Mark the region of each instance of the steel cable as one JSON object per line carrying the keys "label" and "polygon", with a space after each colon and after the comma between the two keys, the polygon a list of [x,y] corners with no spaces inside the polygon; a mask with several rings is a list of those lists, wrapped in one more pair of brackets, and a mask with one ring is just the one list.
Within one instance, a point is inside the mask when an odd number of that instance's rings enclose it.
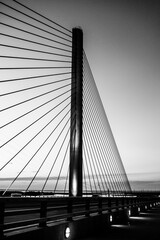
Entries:
{"label": "steel cable", "polygon": [[39,53],[51,55],[56,56],[64,57],[71,58],[71,56],[63,54],[57,54],[59,53],[45,51],[33,49],[30,48],[20,47],[12,45],[4,44],[0,44],[1,47],[11,48],[21,50],[34,52]]}
{"label": "steel cable", "polygon": [[[21,170],[11,183],[4,192],[3,195],[5,195],[5,194],[10,188],[17,179],[28,165],[32,160],[33,158],[42,147],[46,142],[48,139],[53,133],[57,127],[59,124],[60,126],[61,121],[49,135],[45,140],[40,146],[38,149],[30,159]],[[69,113],[67,111],[67,114],[65,116]],[[62,118],[61,122],[63,120]]]}
{"label": "steel cable", "polygon": [[[59,106],[64,102],[70,98],[71,97],[68,97],[60,103],[55,106],[40,117],[26,127],[12,137],[0,146],[1,149],[3,147],[15,138],[17,137],[22,133],[32,126],[41,119],[52,111]],[[62,109],[58,114],[58,116],[60,112],[61,114]],[[64,107],[63,111],[65,109]],[[1,167],[0,171],[2,169]],[[68,103],[67,106],[69,105]]]}
{"label": "steel cable", "polygon": [[[41,31],[51,35],[53,36],[61,39],[71,43],[72,41],[69,40],[59,35],[53,33],[41,28],[36,26],[36,25],[31,24],[27,22],[12,16],[3,12],[0,12],[1,15],[7,16],[7,17],[17,21],[21,23],[25,24],[36,29],[41,30]],[[9,8],[9,6],[5,4],[5,6],[8,6]],[[12,8],[13,9],[17,11],[16,9]]]}
{"label": "steel cable", "polygon": [[[39,172],[46,161],[47,159],[54,147],[61,135],[69,121],[68,119],[66,123],[64,126],[58,136],[49,150],[46,156],[42,162],[40,166],[36,172],[36,173],[32,179],[32,180],[28,186],[26,190],[27,191],[28,191],[31,185]],[[64,117],[62,119],[57,126],[59,126],[68,114],[70,111],[68,111]],[[53,129],[48,138],[52,135],[57,127]]]}
{"label": "steel cable", "polygon": [[[70,53],[73,51],[67,49],[54,46],[44,43],[38,42],[39,41],[35,41],[28,39],[24,38],[15,36],[0,32],[0,35],[5,37],[14,39],[29,43],[30,43],[42,46],[47,47],[58,50],[63,51]],[[50,40],[51,39],[44,39],[46,40]],[[39,34],[38,37],[41,37]],[[52,41],[53,43],[53,40],[51,40]],[[0,24],[2,24],[1,22]]]}
{"label": "steel cable", "polygon": [[[58,158],[58,157],[63,145],[67,135],[68,135],[69,130],[68,130],[66,135],[65,136],[64,140],[63,138],[63,143],[62,143],[60,148],[53,163],[51,168],[50,168],[49,172],[47,176],[44,184],[41,191],[43,192],[44,189],[50,176],[53,169],[55,165]],[[69,119],[66,124],[65,126],[66,128],[66,126],[70,119]],[[64,131],[64,128],[63,129]]]}
{"label": "steel cable", "polygon": [[[70,30],[55,22],[41,14],[34,10],[30,8],[16,0],[11,0],[14,2],[15,2],[20,5],[34,13],[47,20],[52,23],[65,30],[69,32],[70,33],[72,33]],[[68,36],[70,36],[69,34]]]}
{"label": "steel cable", "polygon": [[16,121],[25,116],[42,107],[58,98],[64,95],[69,92],[71,91],[69,90],[55,97],[50,100],[49,99],[46,103],[45,101],[44,103],[29,111],[21,115],[14,119],[9,122],[5,123],[4,125],[0,126],[0,130],[1,129]]}
{"label": "steel cable", "polygon": [[[94,99],[95,98],[92,99],[91,97],[91,100],[90,100],[92,104],[90,105],[93,105]],[[96,111],[93,115],[94,117],[94,119],[97,113],[97,109]],[[98,118],[93,120],[96,122],[97,122],[97,119],[99,123],[99,119]],[[97,136],[99,136],[101,134],[97,132]],[[95,104],[95,106],[97,102],[96,100]],[[104,128],[104,132],[107,132],[105,130]],[[102,134],[103,136],[103,132],[102,130]],[[101,141],[102,143],[104,142],[102,141]],[[102,149],[101,147],[100,150]],[[93,91],[92,92],[93,94]],[[96,113],[96,114],[95,115],[95,113]],[[99,130],[100,130],[100,129],[99,128]],[[108,148],[107,147],[107,149],[108,149]],[[112,170],[112,172],[113,172],[113,171]]]}

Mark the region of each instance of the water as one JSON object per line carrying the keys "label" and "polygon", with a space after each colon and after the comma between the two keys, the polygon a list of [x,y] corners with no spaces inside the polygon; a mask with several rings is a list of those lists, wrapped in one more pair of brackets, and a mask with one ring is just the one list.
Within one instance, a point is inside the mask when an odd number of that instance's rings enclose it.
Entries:
{"label": "water", "polygon": [[[160,191],[160,181],[153,180],[151,181],[144,181],[138,180],[140,181],[130,181],[130,184],[133,191]],[[58,182],[57,187],[56,184],[56,179],[50,179],[52,180],[48,180],[48,181],[44,189],[44,190],[49,191],[54,191],[55,187],[55,185],[57,190],[61,190],[63,192],[65,188],[68,189],[68,184],[66,185],[66,180],[64,179],[62,179]],[[10,189],[15,190],[25,190],[29,186],[31,179],[19,179],[21,180],[16,180],[13,184]],[[29,189],[29,190],[35,190],[39,191],[43,188],[45,181],[45,179],[39,179],[35,181],[34,182]],[[0,179],[0,189],[6,189],[12,183],[13,179]]]}
{"label": "water", "polygon": [[140,191],[144,191],[142,190],[149,191],[160,191],[160,181],[157,181],[154,180],[150,181],[130,181],[131,188],[134,192],[134,190],[137,191],[137,190]]}
{"label": "water", "polygon": [[[48,180],[47,184],[45,186],[44,190],[49,191],[53,191],[55,188],[56,187],[56,189],[64,191],[65,181],[66,180],[62,179],[58,182],[57,187],[56,186],[56,180]],[[13,184],[9,189],[12,190],[26,190],[28,187],[30,183],[31,179],[19,179],[21,180],[16,180]],[[28,190],[34,191],[38,190],[37,191],[43,190],[42,189],[45,183],[45,179],[38,180],[34,181],[30,188]],[[0,179],[0,189],[7,189],[13,181],[13,179],[9,180],[10,179]]]}

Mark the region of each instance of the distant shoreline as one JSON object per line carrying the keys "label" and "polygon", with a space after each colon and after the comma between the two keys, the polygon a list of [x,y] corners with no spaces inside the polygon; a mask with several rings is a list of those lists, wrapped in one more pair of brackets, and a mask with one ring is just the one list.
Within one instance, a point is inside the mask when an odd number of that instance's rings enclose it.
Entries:
{"label": "distant shoreline", "polygon": [[[132,191],[160,191],[160,180],[131,180],[129,181]],[[21,177],[16,180],[16,188],[22,188],[20,189],[26,188],[26,184],[29,184],[27,183],[33,179],[30,177]],[[1,185],[0,187],[4,189],[10,184],[10,182],[14,180],[14,178],[9,178],[0,178]],[[35,180],[36,185],[34,187],[36,191],[37,188],[37,190],[41,188],[41,186],[46,179],[45,177],[37,177]],[[53,177],[48,179],[49,183],[52,189],[52,185],[57,181],[58,177]],[[60,185],[62,186],[64,182],[66,179],[66,177],[62,177],[58,180],[61,181]]]}
{"label": "distant shoreline", "polygon": [[[27,181],[31,180],[34,178],[30,177],[21,177],[16,180],[17,181],[22,181],[20,180]],[[0,178],[0,181],[7,181],[14,180],[14,178],[10,178],[8,177],[6,178]],[[44,180],[47,178],[45,177],[36,177],[36,180]],[[58,177],[52,177],[50,178],[48,179],[50,180],[57,180]],[[65,177],[60,177],[60,180],[64,180],[67,178]]]}

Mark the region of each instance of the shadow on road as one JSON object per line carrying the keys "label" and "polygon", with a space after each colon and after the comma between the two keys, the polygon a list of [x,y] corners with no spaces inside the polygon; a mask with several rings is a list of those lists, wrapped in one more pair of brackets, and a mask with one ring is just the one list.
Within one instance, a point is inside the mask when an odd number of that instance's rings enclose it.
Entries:
{"label": "shadow on road", "polygon": [[130,217],[129,222],[127,225],[113,225],[108,229],[106,230],[105,234],[97,236],[86,238],[84,239],[87,240],[150,240],[148,239],[155,240],[159,240],[160,238],[160,207],[156,207],[151,209],[146,212],[141,212],[138,217]]}

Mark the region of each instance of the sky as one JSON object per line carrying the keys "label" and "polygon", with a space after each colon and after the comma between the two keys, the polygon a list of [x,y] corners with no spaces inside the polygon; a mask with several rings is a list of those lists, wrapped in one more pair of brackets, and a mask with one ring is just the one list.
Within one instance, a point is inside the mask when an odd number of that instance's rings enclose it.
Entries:
{"label": "sky", "polygon": [[84,35],[84,49],[88,58],[95,80],[98,89],[120,154],[126,171],[129,176],[137,174],[142,176],[146,174],[147,178],[155,173],[157,177],[160,173],[160,109],[160,46],[160,2],[153,0],[83,0],[33,0],[21,0],[21,2],[46,16],[51,19],[70,29],[79,26],[83,29]]}

